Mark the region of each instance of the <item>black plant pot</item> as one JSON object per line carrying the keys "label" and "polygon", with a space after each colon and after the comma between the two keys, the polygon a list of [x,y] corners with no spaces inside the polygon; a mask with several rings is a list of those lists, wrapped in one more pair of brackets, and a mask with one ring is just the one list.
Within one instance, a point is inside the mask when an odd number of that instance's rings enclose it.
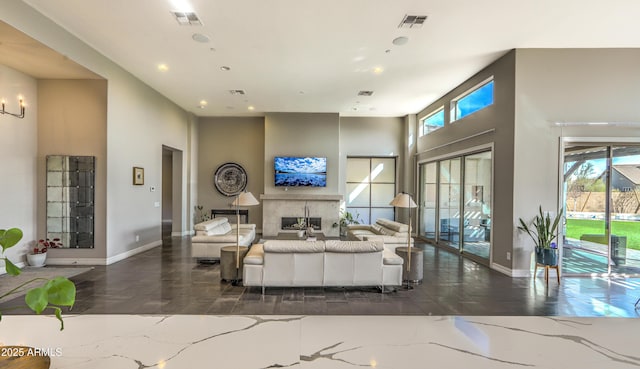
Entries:
{"label": "black plant pot", "polygon": [[554,266],[558,264],[558,256],[557,249],[550,249],[536,248],[536,264],[549,265]]}

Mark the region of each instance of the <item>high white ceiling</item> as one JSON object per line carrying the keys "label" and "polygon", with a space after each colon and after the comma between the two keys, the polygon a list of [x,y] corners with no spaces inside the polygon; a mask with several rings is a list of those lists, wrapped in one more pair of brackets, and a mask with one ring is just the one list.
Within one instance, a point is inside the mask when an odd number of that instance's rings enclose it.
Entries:
{"label": "high white ceiling", "polygon": [[[400,116],[417,112],[511,49],[516,48],[571,48],[640,47],[640,2],[635,0],[324,0],[29,0],[23,0],[176,103],[199,116],[227,116],[260,115],[266,112],[337,112],[345,116]],[[202,22],[203,26],[179,26],[171,10],[194,10]],[[408,29],[398,27],[405,14],[429,16],[423,27]],[[211,42],[201,44],[191,38],[196,33],[208,36]],[[391,41],[398,36],[408,37],[408,43],[402,46],[394,46]],[[359,90],[374,90],[371,97],[356,96]],[[245,89],[246,95],[231,95],[228,90]],[[167,64],[168,70],[164,72],[158,70],[158,64]],[[208,102],[204,109],[197,108],[202,99]],[[221,71],[222,66],[229,66],[231,71]]]}

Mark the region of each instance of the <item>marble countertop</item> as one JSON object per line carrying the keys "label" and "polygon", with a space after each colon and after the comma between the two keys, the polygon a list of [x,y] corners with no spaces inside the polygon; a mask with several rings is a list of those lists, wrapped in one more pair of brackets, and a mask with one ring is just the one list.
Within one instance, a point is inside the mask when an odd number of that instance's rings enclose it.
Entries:
{"label": "marble countertop", "polygon": [[136,315],[81,315],[65,317],[65,330],[60,332],[57,320],[49,316],[4,316],[0,324],[0,342],[3,346],[26,345],[51,352],[51,368],[88,369],[198,368],[251,369],[274,368],[329,368],[333,369],[362,367],[379,368],[536,368],[639,368],[640,362],[637,339],[640,329],[640,319],[622,318],[409,316],[219,316],[197,315],[142,316]]}

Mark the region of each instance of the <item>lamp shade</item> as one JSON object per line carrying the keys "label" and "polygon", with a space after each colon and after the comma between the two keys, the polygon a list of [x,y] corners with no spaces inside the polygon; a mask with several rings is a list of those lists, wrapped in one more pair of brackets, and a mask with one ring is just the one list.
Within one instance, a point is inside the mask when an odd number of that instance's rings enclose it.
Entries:
{"label": "lamp shade", "polygon": [[414,201],[409,194],[402,192],[397,195],[389,204],[395,207],[406,208],[415,208],[418,206],[417,205]]}
{"label": "lamp shade", "polygon": [[250,206],[259,205],[259,202],[254,196],[251,192],[241,192],[232,203],[233,206]]}

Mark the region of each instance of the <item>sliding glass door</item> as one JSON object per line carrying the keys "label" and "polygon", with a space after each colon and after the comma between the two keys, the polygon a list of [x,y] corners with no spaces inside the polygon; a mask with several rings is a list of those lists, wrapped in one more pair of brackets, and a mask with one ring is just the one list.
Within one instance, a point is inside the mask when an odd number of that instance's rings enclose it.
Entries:
{"label": "sliding glass door", "polygon": [[482,258],[488,259],[490,254],[492,181],[492,157],[491,152],[484,152],[464,157],[464,185],[463,252],[473,254]]}
{"label": "sliding glass door", "polygon": [[575,274],[605,274],[614,273],[639,274],[640,268],[640,146],[628,145],[566,144],[564,152],[564,207],[566,214],[564,233],[562,268],[564,273]]}
{"label": "sliding glass door", "polygon": [[420,227],[420,234],[427,239],[434,241],[436,240],[436,223],[437,195],[437,162],[431,162],[420,166],[420,202],[421,200],[420,209],[421,209],[420,218],[421,222]]}
{"label": "sliding glass door", "polygon": [[492,160],[492,151],[484,151],[420,164],[419,170],[420,222],[420,235],[428,240],[448,248],[452,248],[461,253],[476,257],[487,262],[490,257],[491,243]]}

